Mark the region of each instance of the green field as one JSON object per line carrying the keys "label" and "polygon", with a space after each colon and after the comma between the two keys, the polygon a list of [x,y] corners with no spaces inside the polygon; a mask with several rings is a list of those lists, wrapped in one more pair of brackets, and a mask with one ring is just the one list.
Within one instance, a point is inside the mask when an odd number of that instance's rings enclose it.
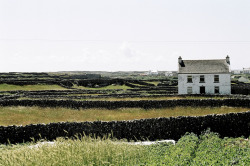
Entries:
{"label": "green field", "polygon": [[148,81],[144,81],[147,83],[154,84],[156,86],[161,82],[159,81],[154,81],[152,82]]}
{"label": "green field", "polygon": [[[14,91],[19,90],[28,91],[32,91],[49,90],[67,90],[67,88],[65,88],[55,84],[56,85],[37,84],[39,85],[27,85],[19,86],[21,85],[4,84],[0,84],[0,91]],[[74,85],[72,88],[78,89],[95,90],[104,90],[121,89],[126,90],[131,88],[125,85],[111,85],[103,87],[89,88],[90,87],[78,86]]]}
{"label": "green field", "polygon": [[30,165],[34,166],[39,165],[65,165],[69,166],[96,165],[113,165],[117,166],[132,165],[146,165],[150,166],[163,165],[169,165],[171,166],[180,165],[184,166],[189,165],[199,166],[216,165],[250,165],[250,143],[249,139],[239,138],[227,138],[221,139],[214,133],[207,132],[199,137],[193,134],[188,134],[184,136],[174,145],[170,143],[161,143],[153,145],[134,145],[124,140],[112,140],[108,138],[105,139],[84,137],[80,139],[73,140],[58,138],[53,144],[31,143],[12,145],[0,145],[0,165],[8,166],[23,165]]}
{"label": "green field", "polygon": [[112,89],[110,90],[115,89],[122,89],[125,90],[130,89],[132,88],[125,85],[111,85],[103,87],[97,87],[93,88],[81,86],[74,85],[73,88],[78,89],[94,90],[108,90]]}
{"label": "green field", "polygon": [[64,88],[58,85],[43,85],[45,84],[37,85],[24,85],[22,86],[18,85],[4,84],[0,84],[0,91],[14,91],[19,90],[28,91],[32,91],[47,90],[66,90],[66,88]]}
{"label": "green field", "polygon": [[[186,99],[192,99],[196,100],[203,99],[214,99],[216,100],[227,99],[230,97],[223,96],[213,97],[197,96],[151,96],[133,97],[98,97],[96,98],[92,96],[94,96],[103,95],[101,94],[70,94],[68,95],[62,96],[59,98],[49,98],[52,99],[69,99],[66,97],[71,96],[80,96],[78,97],[85,96],[91,96],[91,97],[79,99],[74,99],[72,100],[83,101],[133,101],[150,100],[169,100]],[[38,99],[40,98],[31,99],[33,98],[25,97],[20,97],[19,100],[33,100]]]}
{"label": "green field", "polygon": [[96,98],[79,99],[75,99],[77,100],[88,101],[132,101],[149,100],[168,100],[185,99],[214,99],[218,100],[222,99],[226,99],[229,97],[222,97],[224,96],[218,97],[220,96],[211,98],[202,96],[154,96],[152,97],[148,96],[144,96],[142,97],[116,97],[100,98],[102,97]]}
{"label": "green field", "polygon": [[0,125],[6,126],[11,125],[22,125],[43,123],[60,122],[64,122],[95,121],[100,120],[104,121],[121,120],[126,120],[141,119],[150,118],[165,117],[188,116],[199,116],[211,114],[222,114],[234,112],[244,112],[249,110],[249,108],[245,108],[221,107],[181,107],[169,108],[153,109],[131,108],[122,108],[110,110],[108,109],[100,109],[96,108],[88,109],[83,109],[77,110],[65,108],[55,108],[29,107],[9,107],[0,107]]}

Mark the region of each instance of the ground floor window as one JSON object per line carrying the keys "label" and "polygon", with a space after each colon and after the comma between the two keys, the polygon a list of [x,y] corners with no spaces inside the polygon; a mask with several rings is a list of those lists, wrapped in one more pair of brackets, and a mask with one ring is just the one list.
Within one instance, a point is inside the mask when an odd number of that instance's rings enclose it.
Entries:
{"label": "ground floor window", "polygon": [[188,87],[187,90],[187,94],[192,94],[192,87]]}
{"label": "ground floor window", "polygon": [[219,94],[219,86],[215,86],[214,91],[215,94]]}
{"label": "ground floor window", "polygon": [[202,86],[200,88],[200,94],[205,94],[206,92],[205,88],[206,87]]}

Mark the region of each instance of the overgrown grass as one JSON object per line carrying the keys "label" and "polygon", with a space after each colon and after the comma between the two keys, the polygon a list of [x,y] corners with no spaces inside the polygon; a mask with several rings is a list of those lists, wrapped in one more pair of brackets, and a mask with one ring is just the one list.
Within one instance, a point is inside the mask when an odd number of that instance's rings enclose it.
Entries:
{"label": "overgrown grass", "polygon": [[39,143],[40,146],[34,145],[34,143],[29,144],[7,145],[0,145],[0,165],[6,165],[10,166],[15,165],[65,165],[69,166],[96,165],[114,165],[118,166],[129,165],[184,165],[182,166],[191,165],[236,165],[250,165],[250,141],[243,138],[225,138],[223,139],[219,138],[217,134],[208,132],[198,137],[193,134],[188,134],[184,136],[174,145],[170,143],[163,143],[147,146],[129,144],[124,140],[112,140],[108,138],[104,139],[97,138],[95,139],[88,137],[82,137],[81,139],[71,140],[67,140],[59,138],[52,144],[43,144]]}
{"label": "overgrown grass", "polygon": [[187,135],[181,138],[175,146],[171,145],[169,147],[166,151],[163,161],[169,165],[201,165],[205,166],[210,165],[250,165],[250,141],[243,138],[227,138],[221,139],[217,134],[208,132],[198,137],[196,135],[192,134]]}
{"label": "overgrown grass", "polygon": [[47,85],[43,84],[39,85],[24,85],[22,86],[18,85],[4,84],[0,84],[0,91],[14,91],[18,90],[29,91],[46,90],[66,90],[66,88],[64,88],[58,85]]}
{"label": "overgrown grass", "polygon": [[199,116],[211,114],[223,114],[233,112],[244,112],[250,109],[249,108],[245,108],[221,107],[179,107],[171,108],[153,109],[131,108],[123,108],[110,110],[108,109],[100,109],[96,108],[88,109],[83,109],[77,110],[65,108],[55,108],[29,107],[12,107],[0,107],[0,125],[6,126],[11,125],[22,125],[42,123],[60,122],[65,121],[71,122],[84,121],[93,121],[100,120],[104,121],[121,120],[127,120],[140,119],[162,117],[190,116]]}
{"label": "overgrown grass", "polygon": [[147,157],[146,151],[140,146],[135,146],[123,143],[120,141],[113,141],[109,139],[92,139],[89,137],[83,137],[82,140],[71,140],[57,139],[53,145],[43,145],[37,148],[31,145],[15,145],[11,147],[5,146],[0,147],[0,165],[9,165],[7,166],[16,165],[65,165],[69,166],[96,165],[115,165],[119,166],[128,165],[135,165],[139,163],[141,159]]}

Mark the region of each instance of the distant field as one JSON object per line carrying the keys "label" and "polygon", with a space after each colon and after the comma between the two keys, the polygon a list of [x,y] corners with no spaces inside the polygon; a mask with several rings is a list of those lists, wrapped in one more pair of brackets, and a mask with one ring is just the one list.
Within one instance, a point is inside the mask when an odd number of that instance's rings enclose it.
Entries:
{"label": "distant field", "polygon": [[[167,100],[184,99],[208,99],[212,97],[209,97],[197,96],[156,96],[152,97],[148,96],[150,97],[120,97],[122,98],[117,97],[101,98],[92,98],[84,99],[80,99],[78,100],[89,101],[131,101],[148,100]],[[222,97],[213,97],[212,98],[212,99],[225,99],[229,97],[225,97],[221,96]]]}
{"label": "distant field", "polygon": [[[74,99],[72,100],[83,101],[132,101],[149,100],[169,100],[186,99],[215,99],[218,100],[225,99],[229,98],[225,96],[212,97],[194,96],[151,96],[153,97],[148,96],[148,97],[143,96],[141,97],[106,97],[90,98]],[[103,95],[101,94],[70,94],[64,97],[63,96],[59,98],[53,98],[56,99],[68,99],[67,96],[92,96]],[[19,98],[19,100],[32,100],[32,98],[26,97],[21,97],[23,98]],[[40,98],[35,98],[38,99]]]}
{"label": "distant field", "polygon": [[44,123],[59,122],[63,121],[66,122],[93,121],[100,120],[104,121],[121,120],[128,120],[149,118],[164,117],[189,116],[200,116],[210,114],[221,114],[233,112],[244,112],[250,109],[248,108],[243,108],[221,107],[217,107],[213,108],[209,107],[196,107],[198,108],[190,107],[179,107],[171,108],[153,109],[131,108],[123,108],[111,110],[105,109],[86,109],[76,110],[64,108],[52,108],[30,107],[0,107],[0,125],[6,126],[11,125],[22,125]]}
{"label": "distant field", "polygon": [[161,82],[159,81],[154,81],[152,82],[148,81],[144,81],[147,83],[154,84],[156,86]]}
{"label": "distant field", "polygon": [[[14,91],[18,90],[29,91],[49,90],[67,90],[67,88],[61,87],[63,86],[55,85],[48,85],[44,84],[32,85],[22,85],[24,86],[8,84],[3,83],[5,84],[0,84],[0,91]],[[125,85],[111,85],[103,87],[89,88],[90,87],[78,86],[74,85],[72,88],[78,89],[95,90],[104,90],[121,89],[125,90],[129,89],[133,89],[132,88]]]}
{"label": "distant field", "polygon": [[111,85],[103,87],[89,88],[90,87],[78,86],[74,85],[73,88],[80,89],[95,90],[103,90],[118,89],[124,89],[122,90],[132,89],[132,88],[125,85]]}
{"label": "distant field", "polygon": [[24,85],[22,86],[18,85],[4,84],[0,84],[0,91],[14,91],[19,90],[28,91],[32,91],[47,90],[66,90],[66,88],[64,88],[58,85]]}

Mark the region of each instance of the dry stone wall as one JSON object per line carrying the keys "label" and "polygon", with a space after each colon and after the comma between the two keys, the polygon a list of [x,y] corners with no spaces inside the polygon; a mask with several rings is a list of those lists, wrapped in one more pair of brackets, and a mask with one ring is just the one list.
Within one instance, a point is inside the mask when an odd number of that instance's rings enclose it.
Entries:
{"label": "dry stone wall", "polygon": [[102,137],[111,134],[111,136],[119,139],[138,140],[147,140],[172,139],[177,140],[187,132],[192,132],[196,134],[199,134],[209,128],[211,131],[219,133],[221,137],[241,137],[239,136],[249,137],[250,129],[250,111],[246,112],[240,113],[233,113],[221,115],[211,115],[195,117],[158,118],[127,121],[115,121],[105,122],[101,121],[89,122],[74,122],[42,124],[33,124],[25,126],[0,126],[0,143],[4,144],[9,143],[20,143],[29,141],[42,139],[51,140],[58,138],[56,137],[74,138],[78,135],[84,135],[98,136]]}
{"label": "dry stone wall", "polygon": [[181,106],[185,107],[187,106],[200,107],[198,106],[213,107],[219,107],[223,106],[236,107],[250,107],[250,99],[223,99],[219,100],[213,99],[201,99],[197,100],[189,99],[165,100],[151,100],[129,101],[85,101],[63,100],[46,100],[43,99],[39,100],[0,100],[0,106],[28,106],[51,107],[62,107],[78,109],[81,108],[105,108],[110,109],[121,108],[125,107],[126,108],[142,108],[146,109],[153,108],[163,108]]}

